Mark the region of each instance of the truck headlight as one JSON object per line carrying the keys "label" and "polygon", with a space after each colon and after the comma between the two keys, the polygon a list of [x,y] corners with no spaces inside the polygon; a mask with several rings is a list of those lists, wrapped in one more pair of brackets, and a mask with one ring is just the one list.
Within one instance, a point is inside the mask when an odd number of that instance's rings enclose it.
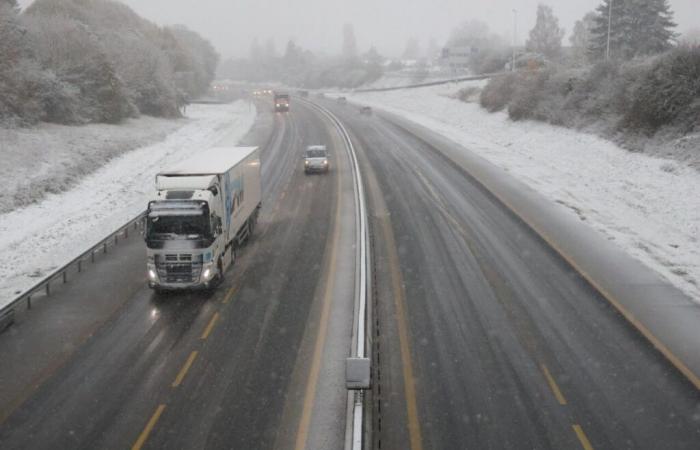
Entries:
{"label": "truck headlight", "polygon": [[214,275],[213,264],[212,262],[204,263],[201,277],[203,282],[209,281],[213,276]]}
{"label": "truck headlight", "polygon": [[154,265],[149,264],[147,267],[147,274],[149,281],[153,282],[157,282],[158,281],[158,277],[157,272]]}

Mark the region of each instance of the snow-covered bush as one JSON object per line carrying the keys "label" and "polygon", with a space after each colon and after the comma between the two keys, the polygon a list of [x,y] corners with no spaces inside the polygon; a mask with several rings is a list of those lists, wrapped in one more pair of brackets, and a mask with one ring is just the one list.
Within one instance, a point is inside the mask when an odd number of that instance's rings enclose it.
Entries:
{"label": "snow-covered bush", "polygon": [[480,98],[480,105],[491,112],[499,111],[505,108],[511,100],[515,89],[515,84],[518,78],[517,74],[510,73],[500,76],[496,76],[492,78],[482,91]]}
{"label": "snow-covered bush", "polygon": [[551,65],[539,70],[525,70],[499,77],[492,78],[481,93],[480,102],[483,107],[492,112],[507,108],[510,118],[514,120],[532,119],[575,128],[594,126],[606,134],[654,134],[663,128],[672,135],[682,135],[700,129],[700,48],[681,47],[662,55],[625,62],[602,62],[588,68],[569,68]]}
{"label": "snow-covered bush", "polygon": [[700,48],[681,47],[658,59],[652,67],[644,74],[631,92],[631,97],[628,107],[624,113],[623,126],[629,128],[652,134],[664,126],[669,125],[677,126],[684,134],[700,128]]}

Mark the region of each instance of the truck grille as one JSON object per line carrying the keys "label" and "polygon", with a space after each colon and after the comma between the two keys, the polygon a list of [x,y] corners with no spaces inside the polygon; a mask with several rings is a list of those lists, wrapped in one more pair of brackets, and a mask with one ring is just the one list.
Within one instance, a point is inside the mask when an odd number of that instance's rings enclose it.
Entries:
{"label": "truck grille", "polygon": [[188,283],[195,282],[199,280],[202,268],[202,255],[198,255],[194,256],[190,254],[168,254],[164,255],[156,255],[155,260],[158,275],[161,280],[168,283]]}

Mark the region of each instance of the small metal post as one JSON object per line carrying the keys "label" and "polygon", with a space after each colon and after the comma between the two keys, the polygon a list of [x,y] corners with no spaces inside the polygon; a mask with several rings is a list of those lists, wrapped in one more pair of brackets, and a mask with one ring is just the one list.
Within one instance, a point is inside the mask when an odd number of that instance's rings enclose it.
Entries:
{"label": "small metal post", "polygon": [[95,261],[95,254],[94,250],[91,250],[91,262],[94,263]]}
{"label": "small metal post", "polygon": [[64,284],[67,283],[67,273],[65,270],[62,274],[62,279]]}
{"label": "small metal post", "polygon": [[104,242],[103,245],[103,253],[105,253],[106,255],[107,251],[107,242]]}
{"label": "small metal post", "polygon": [[116,246],[118,243],[118,234],[119,233],[115,234],[114,238],[114,242]]}
{"label": "small metal post", "polygon": [[128,239],[128,235],[129,227],[127,226],[124,230],[124,238],[127,239]]}
{"label": "small metal post", "polygon": [[28,310],[32,308],[31,297],[31,295],[30,294],[27,298],[27,308]]}
{"label": "small metal post", "polygon": [[45,287],[46,295],[49,296],[50,296],[50,281],[46,283]]}
{"label": "small metal post", "polygon": [[82,270],[82,259],[79,259],[78,262],[78,272],[80,273]]}

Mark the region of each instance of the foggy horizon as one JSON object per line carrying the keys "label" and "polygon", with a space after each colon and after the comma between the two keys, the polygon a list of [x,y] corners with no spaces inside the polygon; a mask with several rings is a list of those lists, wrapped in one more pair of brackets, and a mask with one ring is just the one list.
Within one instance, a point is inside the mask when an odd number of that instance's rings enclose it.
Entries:
{"label": "foggy horizon", "polygon": [[[425,2],[389,0],[380,1],[360,0],[352,2],[340,0],[301,0],[291,3],[274,0],[242,0],[221,6],[221,14],[209,14],[221,0],[201,0],[197,2],[182,0],[120,0],[143,16],[161,25],[184,24],[211,40],[223,59],[248,56],[252,39],[257,38],[262,44],[269,38],[273,39],[278,53],[282,52],[288,40],[292,39],[299,45],[312,51],[333,54],[339,53],[341,44],[341,28],[345,22],[354,26],[359,51],[363,52],[373,45],[383,54],[390,56],[400,56],[409,38],[417,37],[423,50],[432,37],[440,47],[444,44],[451,30],[460,23],[472,19],[482,20],[495,32],[511,42],[513,26],[513,9],[517,9],[517,43],[523,45],[530,29],[534,26],[537,4],[543,3],[551,5],[566,33],[562,44],[569,45],[568,39],[576,21],[600,4],[602,0],[494,0],[486,2],[482,0],[440,0]],[[700,15],[694,14],[697,0],[670,0],[679,34],[700,25]],[[321,17],[330,18],[322,22]]]}
{"label": "foggy horizon", "polygon": [[[162,26],[180,24],[187,26],[211,41],[223,59],[247,57],[253,38],[263,44],[269,39],[273,40],[278,53],[282,52],[288,40],[314,52],[336,54],[340,51],[342,26],[346,23],[353,24],[359,51],[363,52],[374,46],[384,55],[392,57],[400,56],[409,38],[417,38],[423,50],[433,38],[439,47],[444,44],[451,30],[462,22],[474,19],[487,23],[492,31],[512,43],[513,33],[513,9],[517,10],[517,44],[523,45],[530,29],[534,26],[537,3],[552,5],[561,25],[567,31],[562,44],[569,45],[568,39],[576,21],[600,4],[602,0],[549,0],[497,0],[486,2],[482,0],[441,0],[406,4],[397,0],[387,0],[380,2],[361,0],[350,2],[339,0],[302,0],[297,2],[280,4],[280,0],[243,0],[230,4],[216,0],[202,0],[197,2],[182,0],[117,0],[129,6],[141,16]],[[693,7],[697,0],[670,0],[679,34],[700,26],[700,16],[694,13]],[[33,0],[21,0],[20,4],[25,7]]]}

